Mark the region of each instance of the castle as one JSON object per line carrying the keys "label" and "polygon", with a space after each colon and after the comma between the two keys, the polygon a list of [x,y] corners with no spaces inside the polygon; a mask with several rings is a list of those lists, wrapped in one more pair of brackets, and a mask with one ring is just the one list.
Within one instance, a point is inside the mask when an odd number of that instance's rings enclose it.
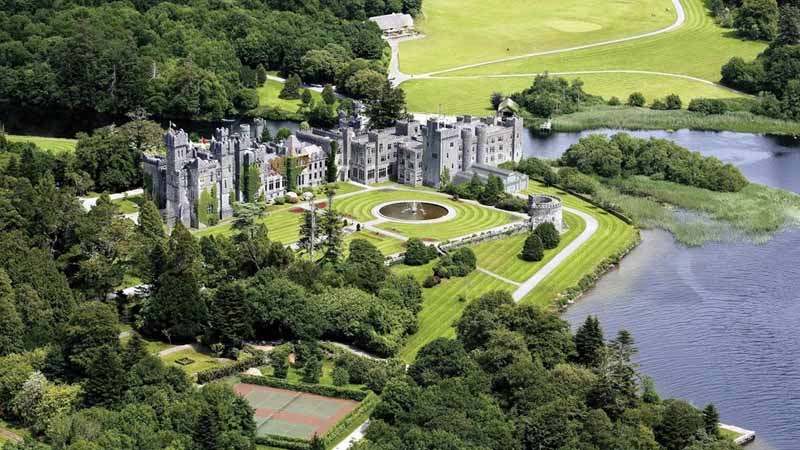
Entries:
{"label": "castle", "polygon": [[[336,145],[337,180],[371,184],[392,180],[406,185],[438,187],[444,182],[466,182],[476,176],[484,182],[491,175],[501,178],[507,192],[517,192],[527,188],[527,176],[495,166],[504,162],[521,160],[523,152],[522,143],[523,123],[520,117],[500,111],[497,116],[479,119],[464,115],[451,124],[432,117],[424,123],[411,120],[398,121],[395,127],[377,130],[365,130],[360,120],[340,116],[339,128],[332,130],[301,130],[281,142],[261,142],[265,121],[257,119],[252,126],[243,124],[231,130],[218,128],[209,142],[192,143],[185,131],[170,127],[165,134],[166,156],[148,155],[143,158],[145,186],[157,203],[168,226],[172,226],[178,221],[189,227],[200,228],[232,216],[234,203],[273,199],[286,195],[290,185],[297,191],[325,184],[328,155]],[[287,160],[292,167],[292,184],[286,181]]]}

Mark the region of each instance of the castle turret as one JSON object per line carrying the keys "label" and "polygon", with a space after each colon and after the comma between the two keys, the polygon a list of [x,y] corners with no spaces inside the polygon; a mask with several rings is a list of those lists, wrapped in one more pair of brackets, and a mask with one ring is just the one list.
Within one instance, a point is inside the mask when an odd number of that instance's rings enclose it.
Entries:
{"label": "castle turret", "polygon": [[472,147],[474,140],[474,135],[472,129],[468,128],[462,128],[461,131],[462,147],[461,166],[463,171],[467,170],[471,167],[472,163]]}
{"label": "castle turret", "polygon": [[475,164],[485,164],[485,154],[487,142],[486,127],[484,124],[481,124],[476,127],[476,153]]}
{"label": "castle turret", "polygon": [[165,133],[164,140],[167,151],[166,190],[166,196],[165,219],[168,226],[172,228],[178,220],[189,227],[191,213],[187,197],[188,172],[185,166],[189,156],[190,149],[188,136],[185,131],[171,128]]}

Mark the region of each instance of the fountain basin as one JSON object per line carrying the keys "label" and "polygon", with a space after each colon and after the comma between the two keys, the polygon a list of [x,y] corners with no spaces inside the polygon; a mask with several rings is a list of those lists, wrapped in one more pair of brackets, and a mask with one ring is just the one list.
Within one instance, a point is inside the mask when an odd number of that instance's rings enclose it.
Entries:
{"label": "fountain basin", "polygon": [[397,201],[384,203],[376,206],[372,211],[373,215],[381,219],[388,221],[404,223],[435,223],[447,221],[455,217],[455,210],[449,206],[441,203],[429,201],[408,201]]}

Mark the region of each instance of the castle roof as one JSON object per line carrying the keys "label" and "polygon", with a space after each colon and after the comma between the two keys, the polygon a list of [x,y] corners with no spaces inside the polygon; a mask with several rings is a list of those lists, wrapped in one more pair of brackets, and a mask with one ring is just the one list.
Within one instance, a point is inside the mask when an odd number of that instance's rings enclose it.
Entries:
{"label": "castle roof", "polygon": [[371,17],[368,20],[377,24],[379,28],[383,31],[399,30],[405,28],[413,27],[414,24],[413,19],[409,14],[392,13],[384,15]]}

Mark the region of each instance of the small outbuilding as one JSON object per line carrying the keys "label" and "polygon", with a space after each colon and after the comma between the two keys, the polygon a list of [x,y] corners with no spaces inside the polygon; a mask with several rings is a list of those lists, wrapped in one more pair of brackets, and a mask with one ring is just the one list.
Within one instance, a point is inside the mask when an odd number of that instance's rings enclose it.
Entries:
{"label": "small outbuilding", "polygon": [[414,33],[414,21],[412,15],[401,13],[392,13],[384,15],[371,17],[368,20],[376,23],[386,37],[397,37],[412,34]]}

